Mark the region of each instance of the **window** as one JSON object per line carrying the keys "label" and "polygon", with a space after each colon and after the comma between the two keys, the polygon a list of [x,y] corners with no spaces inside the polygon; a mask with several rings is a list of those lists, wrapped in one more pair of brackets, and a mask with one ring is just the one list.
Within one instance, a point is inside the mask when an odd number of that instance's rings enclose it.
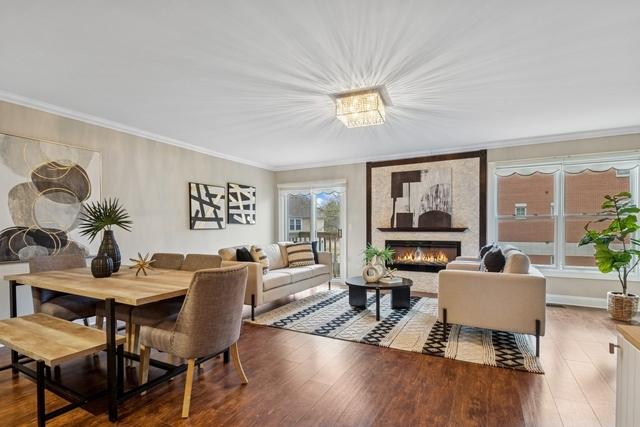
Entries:
{"label": "window", "polygon": [[[591,246],[579,247],[577,244],[583,235],[586,222],[609,218],[601,213],[601,204],[605,195],[625,191],[633,194],[637,203],[640,185],[640,159],[637,155],[603,160],[567,158],[534,165],[499,165],[495,166],[494,187],[495,194],[494,207],[494,241],[515,245],[529,255],[533,263],[548,268],[573,270],[596,269]],[[593,222],[591,228],[604,227],[606,222]]]}
{"label": "window", "polygon": [[554,179],[554,174],[536,171],[508,171],[504,176],[497,176],[497,240],[503,244],[509,244],[520,248],[529,255],[533,263],[541,265],[554,265],[555,233],[555,217],[549,213],[549,207],[555,198]]}
{"label": "window", "polygon": [[289,218],[289,231],[301,231],[302,229],[302,218]]}

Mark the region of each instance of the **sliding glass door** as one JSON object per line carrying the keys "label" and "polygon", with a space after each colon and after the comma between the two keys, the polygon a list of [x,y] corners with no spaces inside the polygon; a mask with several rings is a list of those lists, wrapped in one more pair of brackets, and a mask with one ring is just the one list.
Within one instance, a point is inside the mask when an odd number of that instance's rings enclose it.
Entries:
{"label": "sliding glass door", "polygon": [[331,253],[333,264],[333,278],[338,279],[343,278],[345,266],[346,238],[344,234],[346,218],[345,195],[346,185],[333,183],[333,185],[328,186],[321,183],[307,183],[303,184],[288,184],[279,186],[280,204],[279,220],[280,226],[280,239],[295,242],[310,242],[317,241],[318,250]]}

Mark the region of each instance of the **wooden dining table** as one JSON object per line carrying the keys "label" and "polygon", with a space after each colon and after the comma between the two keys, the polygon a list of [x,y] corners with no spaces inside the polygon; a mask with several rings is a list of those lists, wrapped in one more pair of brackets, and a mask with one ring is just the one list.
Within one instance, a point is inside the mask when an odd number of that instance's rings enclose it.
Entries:
{"label": "wooden dining table", "polygon": [[[122,270],[107,278],[93,278],[89,268],[74,269],[26,274],[9,275],[4,277],[10,287],[10,317],[17,317],[16,287],[22,285],[28,285],[32,287],[92,298],[105,301],[105,309],[107,344],[107,387],[109,420],[113,422],[117,421],[119,403],[163,381],[168,380],[184,369],[154,360],[152,364],[168,372],[148,383],[129,390],[125,393],[122,375],[122,366],[118,370],[116,352],[116,339],[117,327],[115,314],[116,304],[131,306],[138,306],[167,300],[187,294],[194,272],[177,270],[151,269],[146,276],[142,274],[136,276],[134,271],[123,266]],[[17,351],[11,351],[11,364],[13,371],[17,373],[20,356]],[[136,359],[137,355],[127,354],[130,359]]]}

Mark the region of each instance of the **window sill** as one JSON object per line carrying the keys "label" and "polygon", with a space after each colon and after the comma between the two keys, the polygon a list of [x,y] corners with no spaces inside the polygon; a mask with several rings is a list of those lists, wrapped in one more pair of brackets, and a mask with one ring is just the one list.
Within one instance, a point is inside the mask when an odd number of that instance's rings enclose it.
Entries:
{"label": "window sill", "polygon": [[[609,281],[613,281],[617,282],[618,278],[616,274],[604,274],[597,271],[569,270],[564,270],[552,269],[539,266],[538,268],[546,278],[564,278]],[[640,284],[640,279],[637,273],[635,273],[628,277],[628,283]]]}

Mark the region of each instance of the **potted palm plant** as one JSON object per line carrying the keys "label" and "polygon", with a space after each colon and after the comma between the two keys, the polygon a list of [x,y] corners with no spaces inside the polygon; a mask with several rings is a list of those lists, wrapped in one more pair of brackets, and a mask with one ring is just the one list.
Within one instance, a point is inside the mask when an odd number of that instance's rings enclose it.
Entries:
{"label": "potted palm plant", "polygon": [[102,255],[106,254],[113,262],[113,272],[117,272],[121,264],[121,256],[119,247],[114,237],[112,227],[119,227],[128,232],[132,224],[128,213],[120,204],[118,198],[83,204],[83,211],[80,217],[80,222],[79,229],[81,235],[89,237],[91,243],[99,233],[104,230],[103,239],[100,246],[98,254]]}
{"label": "potted palm plant", "polygon": [[[616,272],[623,292],[608,291],[607,298],[609,315],[616,320],[630,322],[637,311],[640,296],[628,293],[628,276],[638,266],[640,254],[640,240],[634,238],[635,234],[640,228],[636,215],[640,210],[633,202],[631,193],[621,192],[614,195],[606,195],[601,206],[604,211],[600,213],[608,217],[588,222],[585,226],[585,234],[577,246],[593,245],[595,261],[600,271],[604,273]],[[599,223],[609,221],[608,225],[600,231],[590,227],[595,223]]]}

